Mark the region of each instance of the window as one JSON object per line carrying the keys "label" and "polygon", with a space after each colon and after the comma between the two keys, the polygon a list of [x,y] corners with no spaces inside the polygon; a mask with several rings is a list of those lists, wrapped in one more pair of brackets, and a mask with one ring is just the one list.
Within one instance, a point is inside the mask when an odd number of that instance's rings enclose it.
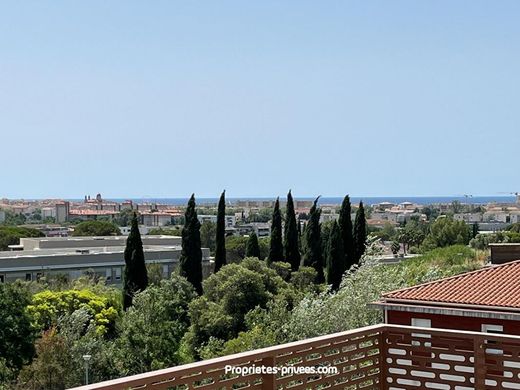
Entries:
{"label": "window", "polygon": [[416,318],[412,318],[411,322],[411,326],[417,327],[430,328],[431,328],[431,321],[430,319]]}
{"label": "window", "polygon": [[503,334],[503,327],[502,325],[486,324],[482,324],[482,332],[485,333]]}
{"label": "window", "polygon": [[2,274],[0,274],[0,283],[4,283],[5,279],[5,276]]}
{"label": "window", "polygon": [[[417,318],[412,318],[411,322],[411,326],[418,327],[427,328],[431,328],[431,320],[429,319]],[[431,334],[419,333],[412,333],[412,337],[423,338],[431,338]],[[420,345],[420,342],[416,340],[412,341],[412,345]],[[424,343],[425,347],[430,347],[432,343]]]}
{"label": "window", "polygon": [[165,265],[163,265],[163,276],[164,278],[168,278],[169,274],[169,268],[167,264]]}
{"label": "window", "polygon": [[30,273],[26,273],[25,278],[26,281],[31,281],[32,279],[32,274]]}
{"label": "window", "polygon": [[106,280],[107,282],[111,281],[112,277],[112,271],[109,267],[109,269],[106,269],[105,274]]}
{"label": "window", "polygon": [[[501,325],[489,324],[482,324],[482,328],[481,328],[483,333],[498,334],[503,334],[503,326]],[[498,355],[503,353],[503,351],[499,349],[490,348],[486,348],[486,353]],[[486,345],[490,345],[497,344],[497,342],[493,340],[485,340]]]}
{"label": "window", "polygon": [[121,268],[116,268],[115,271],[115,280],[121,280]]}

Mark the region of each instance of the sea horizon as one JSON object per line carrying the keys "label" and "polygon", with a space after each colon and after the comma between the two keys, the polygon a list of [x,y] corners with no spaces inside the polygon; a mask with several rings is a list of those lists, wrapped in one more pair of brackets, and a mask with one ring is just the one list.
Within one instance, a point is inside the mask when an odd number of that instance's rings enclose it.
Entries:
{"label": "sea horizon", "polygon": [[[516,196],[474,196],[470,197],[460,196],[368,196],[351,196],[351,203],[358,203],[362,200],[365,204],[370,205],[386,202],[397,204],[405,202],[411,202],[418,205],[441,204],[449,203],[456,201],[461,203],[481,205],[491,203],[516,203]],[[130,200],[135,203],[153,203],[174,205],[178,206],[187,204],[188,197],[161,198],[157,197],[130,198],[104,198],[104,200],[121,203],[121,202]],[[263,200],[273,200],[277,197],[227,197],[226,202],[232,204],[237,201],[242,200],[258,201]],[[341,204],[343,197],[338,197],[324,196],[319,199],[319,205],[336,205]],[[219,197],[201,197],[196,199],[198,205],[217,204]],[[294,197],[295,200],[314,200],[316,197]],[[75,202],[80,202],[84,200],[80,198],[78,199],[66,199]],[[283,201],[286,197],[280,197]]]}

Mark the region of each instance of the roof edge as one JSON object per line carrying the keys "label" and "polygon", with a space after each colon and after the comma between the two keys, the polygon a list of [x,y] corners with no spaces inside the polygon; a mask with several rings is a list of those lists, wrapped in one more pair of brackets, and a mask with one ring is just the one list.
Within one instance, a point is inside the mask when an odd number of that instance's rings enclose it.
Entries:
{"label": "roof edge", "polygon": [[[489,264],[477,270],[470,271],[444,278],[439,279],[434,281],[424,283],[395,290],[384,293],[380,296],[385,297],[389,295],[420,288],[421,287],[432,285],[451,280],[459,279],[463,277],[477,273],[488,271],[492,269],[509,266],[516,263],[520,263],[520,260],[513,260],[515,261],[510,261],[506,263],[500,264]],[[397,297],[393,299],[398,299]]]}

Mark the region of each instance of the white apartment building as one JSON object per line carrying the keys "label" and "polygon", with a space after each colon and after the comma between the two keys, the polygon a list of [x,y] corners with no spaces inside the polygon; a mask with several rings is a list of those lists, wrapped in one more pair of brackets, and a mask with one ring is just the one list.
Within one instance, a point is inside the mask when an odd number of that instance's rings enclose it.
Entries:
{"label": "white apartment building", "polygon": [[[15,247],[16,251],[0,252],[0,282],[19,280],[36,280],[40,277],[62,275],[69,279],[73,279],[85,274],[96,275],[101,278],[105,278],[108,283],[118,284],[122,282],[122,275],[124,271],[124,253],[126,237],[120,236],[107,236],[103,237],[72,237],[22,238],[19,246]],[[146,264],[157,264],[161,266],[163,276],[168,277],[177,266],[181,251],[181,238],[170,236],[142,236]],[[203,272],[206,277],[210,274],[212,265],[208,249],[203,247]]]}

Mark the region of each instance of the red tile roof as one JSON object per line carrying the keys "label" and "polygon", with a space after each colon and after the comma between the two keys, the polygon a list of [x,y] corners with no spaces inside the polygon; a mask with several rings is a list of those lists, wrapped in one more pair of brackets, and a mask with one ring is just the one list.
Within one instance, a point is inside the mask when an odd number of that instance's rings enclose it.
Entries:
{"label": "red tile roof", "polygon": [[482,306],[520,308],[520,260],[497,266],[493,266],[428,283],[386,293],[382,296],[384,301],[388,302],[406,300],[447,303]]}

